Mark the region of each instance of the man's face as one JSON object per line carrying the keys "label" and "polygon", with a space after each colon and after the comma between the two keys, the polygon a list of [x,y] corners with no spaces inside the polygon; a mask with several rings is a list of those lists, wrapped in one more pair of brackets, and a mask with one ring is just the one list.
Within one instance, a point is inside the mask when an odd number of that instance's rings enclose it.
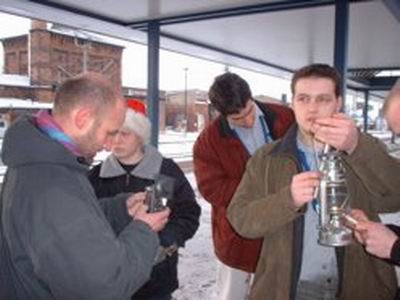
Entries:
{"label": "man's face", "polygon": [[302,133],[307,135],[311,135],[310,128],[314,121],[318,118],[330,117],[340,109],[342,103],[340,97],[336,97],[335,92],[335,86],[332,80],[325,78],[316,78],[312,77],[310,78],[303,78],[298,80],[294,88],[294,92],[292,104],[298,126]]}
{"label": "man's face", "polygon": [[394,95],[389,104],[387,108],[387,110],[385,114],[385,119],[386,119],[390,129],[397,135],[399,135],[400,133],[400,94],[396,94],[398,95]]}
{"label": "man's face", "polygon": [[227,118],[230,123],[238,127],[251,128],[254,126],[256,114],[255,113],[255,105],[253,101],[252,100],[248,100],[245,107],[242,109],[237,113],[228,115]]}
{"label": "man's face", "polygon": [[111,148],[112,153],[121,161],[128,161],[134,157],[143,147],[143,143],[140,137],[133,131],[131,129],[121,128],[118,132],[115,138]]}
{"label": "man's face", "polygon": [[97,152],[105,148],[109,150],[119,129],[122,125],[125,117],[125,113],[126,109],[124,101],[116,101],[118,102],[105,113],[100,116],[93,116],[93,119],[90,125],[87,126],[87,130],[76,142],[78,146],[84,157],[91,158],[95,156]]}

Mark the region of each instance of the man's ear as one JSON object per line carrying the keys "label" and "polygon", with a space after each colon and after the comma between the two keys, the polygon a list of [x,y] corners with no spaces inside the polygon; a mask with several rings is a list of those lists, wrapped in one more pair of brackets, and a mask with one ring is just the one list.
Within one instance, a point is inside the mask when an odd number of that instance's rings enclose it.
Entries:
{"label": "man's ear", "polygon": [[73,115],[73,119],[75,127],[80,130],[83,129],[92,124],[93,120],[93,110],[87,107],[81,107],[77,109],[76,110]]}

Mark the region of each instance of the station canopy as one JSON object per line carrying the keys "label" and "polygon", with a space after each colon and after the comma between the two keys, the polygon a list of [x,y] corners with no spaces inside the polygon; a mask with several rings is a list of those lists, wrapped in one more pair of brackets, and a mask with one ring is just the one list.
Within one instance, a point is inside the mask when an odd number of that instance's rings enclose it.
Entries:
{"label": "station canopy", "polygon": [[[290,76],[294,69],[315,62],[333,64],[335,31],[335,1],[320,0],[316,1],[304,0],[293,1],[249,0],[81,0],[33,0],[0,0],[0,11],[36,19],[43,20],[141,43],[147,43],[147,27],[150,22],[156,22],[160,25],[161,43],[162,48],[231,65],[280,76]],[[395,78],[375,76],[382,71],[400,71],[400,0],[383,0],[367,1],[349,1],[348,61],[348,77],[357,85],[378,90],[386,89],[394,82]]]}

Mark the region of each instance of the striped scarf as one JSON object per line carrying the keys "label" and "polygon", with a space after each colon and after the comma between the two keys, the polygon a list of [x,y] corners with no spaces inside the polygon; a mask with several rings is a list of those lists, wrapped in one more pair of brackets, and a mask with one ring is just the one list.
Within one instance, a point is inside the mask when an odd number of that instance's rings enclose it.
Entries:
{"label": "striped scarf", "polygon": [[40,130],[52,139],[60,143],[73,154],[78,157],[82,156],[77,147],[70,137],[65,134],[62,130],[60,126],[56,123],[54,119],[48,110],[42,110],[37,113],[36,118],[36,124]]}

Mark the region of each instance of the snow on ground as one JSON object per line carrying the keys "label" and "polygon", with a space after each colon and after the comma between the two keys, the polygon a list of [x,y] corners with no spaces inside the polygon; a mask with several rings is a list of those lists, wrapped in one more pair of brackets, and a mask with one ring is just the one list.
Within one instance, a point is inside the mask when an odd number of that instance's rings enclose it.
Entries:
{"label": "snow on ground", "polygon": [[173,158],[176,162],[188,160],[191,160],[192,156],[192,151],[193,145],[198,136],[199,132],[180,132],[169,130],[160,134],[159,139],[159,149],[161,153],[165,156],[169,158]]}
{"label": "snow on ground", "polygon": [[186,243],[185,248],[179,250],[179,259],[178,270],[180,285],[179,289],[173,294],[174,299],[179,300],[211,300],[215,299],[216,269],[216,258],[213,251],[211,232],[211,206],[199,194],[195,181],[193,173],[187,173],[186,175],[196,193],[198,203],[201,205],[202,211],[199,228],[194,237]]}
{"label": "snow on ground", "polygon": [[190,141],[194,142],[196,140],[199,133],[197,132],[187,132],[171,130],[167,130],[164,132],[159,134],[159,141],[160,143],[167,142],[173,142]]}

